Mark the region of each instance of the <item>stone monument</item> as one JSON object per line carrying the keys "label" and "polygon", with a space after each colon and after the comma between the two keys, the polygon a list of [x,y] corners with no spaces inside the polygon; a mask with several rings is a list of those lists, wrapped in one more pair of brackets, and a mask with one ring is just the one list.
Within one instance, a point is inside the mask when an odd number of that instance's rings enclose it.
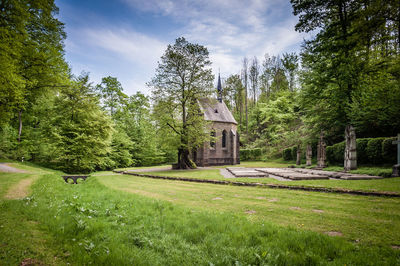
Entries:
{"label": "stone monument", "polygon": [[399,177],[400,175],[400,134],[398,134],[397,139],[397,141],[393,141],[392,144],[397,144],[397,164],[393,166],[392,173],[392,177]]}
{"label": "stone monument", "polygon": [[353,170],[357,169],[357,162],[356,141],[356,136],[354,127],[350,125],[347,125],[345,129],[345,141],[346,147],[345,145],[344,160],[344,170],[346,171]]}
{"label": "stone monument", "polygon": [[306,166],[311,166],[312,162],[312,148],[310,144],[307,144],[306,157]]}
{"label": "stone monument", "polygon": [[317,151],[317,165],[319,168],[323,168],[326,167],[326,144],[324,140],[324,136],[323,132],[321,132],[320,137],[318,144]]}
{"label": "stone monument", "polygon": [[296,165],[300,165],[301,163],[301,147],[299,144],[297,147],[297,154],[296,161]]}

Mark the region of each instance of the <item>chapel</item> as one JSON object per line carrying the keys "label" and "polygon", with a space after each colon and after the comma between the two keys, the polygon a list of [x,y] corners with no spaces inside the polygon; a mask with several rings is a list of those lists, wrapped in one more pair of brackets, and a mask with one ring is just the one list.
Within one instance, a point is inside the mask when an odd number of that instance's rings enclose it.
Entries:
{"label": "chapel", "polygon": [[210,133],[214,140],[207,142],[195,152],[192,155],[192,159],[196,164],[198,166],[229,165],[240,164],[239,153],[239,135],[237,131],[237,123],[232,114],[227,107],[222,98],[222,89],[220,75],[218,76],[217,95],[217,99],[205,98],[199,100],[199,106],[202,114],[204,114],[204,119],[210,122]]}

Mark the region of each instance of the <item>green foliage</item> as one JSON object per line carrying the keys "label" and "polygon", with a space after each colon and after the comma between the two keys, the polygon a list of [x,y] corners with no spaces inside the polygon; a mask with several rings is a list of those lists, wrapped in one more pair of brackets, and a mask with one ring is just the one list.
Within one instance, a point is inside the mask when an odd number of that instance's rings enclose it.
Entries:
{"label": "green foliage", "polygon": [[17,141],[18,132],[14,128],[7,124],[3,124],[0,129],[1,129],[0,136],[0,158],[19,159],[16,153],[18,144],[17,145],[16,139]]}
{"label": "green foliage", "polygon": [[[396,161],[396,146],[391,143],[397,138],[359,138],[356,140],[357,154],[357,163],[360,164],[378,165],[381,164],[394,164]],[[327,159],[329,163],[343,165],[344,159],[345,141],[327,147],[326,150]]]}
{"label": "green foliage", "polygon": [[297,151],[298,147],[297,146],[293,146],[291,149],[291,154],[292,160],[296,160],[297,158]]}
{"label": "green foliage", "polygon": [[127,134],[123,129],[116,128],[112,134],[111,151],[108,157],[113,161],[113,166],[105,168],[108,169],[112,169],[131,166],[134,162],[130,153],[131,148],[132,150],[133,143]]}
{"label": "green foliage", "polygon": [[261,160],[263,154],[261,148],[257,148],[253,149],[240,149],[240,158],[242,161],[257,160]]}
{"label": "green foliage", "polygon": [[387,138],[383,140],[382,145],[382,157],[385,163],[394,164],[398,163],[397,162],[397,145],[395,145],[392,143],[398,139],[395,137],[392,138]]}
{"label": "green foliage", "polygon": [[287,148],[283,150],[283,152],[282,156],[285,161],[289,161],[293,160],[292,153],[292,152],[291,148]]}
{"label": "green foliage", "polygon": [[343,141],[344,142],[337,143],[331,146],[329,146],[326,148],[326,152],[327,160],[330,164],[334,164],[343,165],[344,163],[344,156],[345,146],[345,142]]}
{"label": "green foliage", "polygon": [[370,140],[370,138],[357,138],[356,140],[357,158],[357,163],[360,164],[368,164],[369,162],[367,147],[368,143]]}
{"label": "green foliage", "polygon": [[[398,22],[393,22],[391,16],[398,17],[398,1],[393,0],[385,1],[371,1],[366,4],[361,1],[302,1],[292,0],[293,13],[299,16],[299,20],[296,26],[296,31],[307,32],[315,31],[312,39],[305,41],[302,53],[302,69],[300,77],[302,88],[299,99],[305,125],[310,135],[317,137],[320,131],[324,131],[328,141],[334,143],[340,140],[346,125],[351,124],[357,127],[357,137],[377,137],[394,135],[399,127],[400,108],[398,104],[400,95],[399,63],[400,57],[398,42],[399,38]],[[381,14],[393,14],[387,16]]]}
{"label": "green foliage", "polygon": [[383,162],[382,157],[382,145],[384,138],[373,138],[369,140],[365,151],[366,151],[369,161],[372,164],[379,164]]}
{"label": "green foliage", "polygon": [[64,60],[63,42],[65,35],[63,28],[63,24],[55,18],[58,9],[52,0],[39,0],[31,2],[20,0],[10,0],[0,2],[1,13],[0,14],[0,82],[0,124],[8,122],[12,118],[14,114],[30,107],[30,102],[39,95],[45,91],[58,85],[59,81],[64,78],[67,71],[67,66]]}
{"label": "green foliage", "polygon": [[114,77],[109,76],[103,78],[100,84],[96,86],[96,90],[99,94],[102,100],[103,108],[108,111],[111,116],[113,117],[118,109],[126,100],[128,96],[123,93],[123,89],[120,82]]}
{"label": "green foliage", "polygon": [[92,94],[92,89],[88,83],[88,76],[81,76],[69,86],[60,91],[59,95],[55,100],[54,111],[54,115],[49,122],[46,134],[49,140],[52,145],[49,160],[59,168],[69,173],[86,173],[92,171],[98,166],[107,165],[106,155],[108,154],[111,140],[112,126],[110,118],[101,110],[98,104],[98,98]]}

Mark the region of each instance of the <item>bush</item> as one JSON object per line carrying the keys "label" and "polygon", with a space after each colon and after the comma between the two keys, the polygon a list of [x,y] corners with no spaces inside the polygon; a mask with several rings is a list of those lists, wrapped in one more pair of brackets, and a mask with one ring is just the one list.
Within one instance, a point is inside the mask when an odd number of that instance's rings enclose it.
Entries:
{"label": "bush", "polygon": [[369,162],[369,161],[366,148],[368,143],[371,138],[361,138],[356,140],[357,150],[357,163],[360,164],[368,164]]}
{"label": "bush", "polygon": [[[357,150],[357,164],[380,164],[384,163],[388,164],[392,164],[396,163],[397,153],[397,147],[391,143],[397,138],[361,138],[356,140]],[[345,142],[344,141],[333,145],[326,148],[327,161],[332,164],[338,164],[343,165],[344,159]]]}
{"label": "bush", "polygon": [[241,149],[240,152],[240,159],[244,161],[251,160],[260,160],[262,156],[262,152],[261,148],[257,148],[253,149]]}
{"label": "bush", "polygon": [[291,152],[291,148],[287,148],[283,150],[282,156],[285,161],[289,161],[293,160]]}
{"label": "bush", "polygon": [[296,160],[297,158],[297,146],[295,146],[291,148],[291,150],[292,160]]}
{"label": "bush", "polygon": [[387,138],[383,140],[382,145],[382,157],[385,163],[396,164],[397,162],[397,146],[393,144],[392,143],[392,142],[397,140],[398,139],[394,137],[392,138]]}
{"label": "bush", "polygon": [[326,154],[327,162],[330,164],[335,164],[334,157],[334,150],[333,146],[327,146],[326,149]]}
{"label": "bush", "polygon": [[374,138],[369,140],[366,148],[366,152],[369,160],[369,163],[376,164],[382,163],[383,162],[382,153],[382,143],[384,139],[385,138]]}

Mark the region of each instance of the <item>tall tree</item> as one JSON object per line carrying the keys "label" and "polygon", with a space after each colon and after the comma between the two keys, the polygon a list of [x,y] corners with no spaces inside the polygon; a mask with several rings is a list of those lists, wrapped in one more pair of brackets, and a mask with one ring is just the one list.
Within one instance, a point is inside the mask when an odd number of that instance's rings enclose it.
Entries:
{"label": "tall tree", "polygon": [[2,62],[0,68],[0,117],[2,122],[7,122],[14,112],[18,114],[18,140],[21,141],[23,112],[31,107],[36,98],[54,88],[64,84],[67,77],[67,65],[64,60],[64,49],[63,41],[66,37],[63,24],[54,16],[59,12],[53,0],[24,1],[22,0],[8,0],[0,2],[0,61]]}
{"label": "tall tree", "polygon": [[104,109],[108,111],[112,117],[115,115],[116,111],[126,100],[128,96],[123,93],[123,89],[121,83],[114,77],[109,76],[103,78],[100,84],[96,86],[96,90],[97,90],[101,98]]}
{"label": "tall tree", "polygon": [[282,64],[286,73],[287,79],[289,83],[289,90],[293,92],[295,88],[296,72],[297,74],[299,57],[296,53],[284,53],[283,56],[282,60]]}
{"label": "tall tree", "polygon": [[175,134],[178,139],[178,160],[177,167],[182,169],[195,167],[194,163],[190,160],[189,155],[190,151],[195,149],[203,143],[207,134],[204,120],[199,114],[199,110],[197,104],[197,100],[208,95],[212,87],[213,76],[210,67],[209,53],[206,47],[196,44],[189,43],[182,37],[177,39],[174,45],[168,45],[167,49],[162,57],[156,70],[156,75],[148,85],[152,88],[152,93],[155,104],[155,111],[158,115],[160,124],[163,128],[168,127],[171,132]]}
{"label": "tall tree", "polygon": [[244,57],[242,63],[242,74],[241,72],[242,80],[244,85],[245,99],[245,121],[246,135],[248,135],[248,61],[247,57]]}
{"label": "tall tree", "polygon": [[249,76],[251,84],[252,89],[253,101],[253,105],[255,105],[257,100],[258,89],[259,81],[259,75],[260,69],[257,57],[254,57],[251,62],[250,68],[249,71]]}
{"label": "tall tree", "polygon": [[92,171],[98,168],[105,168],[109,167],[107,157],[110,150],[111,138],[113,129],[110,117],[101,110],[98,101],[98,97],[93,93],[93,89],[88,82],[88,76],[84,75],[71,82],[71,85],[62,89],[55,100],[53,113],[55,114],[50,120],[44,132],[48,141],[52,144],[49,159],[53,163],[59,168],[70,173],[83,173]]}
{"label": "tall tree", "polygon": [[243,116],[244,94],[244,88],[239,75],[237,74],[235,75],[230,75],[227,79],[225,83],[225,90],[229,92],[230,92],[230,96],[232,103],[231,105],[232,111],[236,118],[238,118],[239,124],[240,127],[242,124]]}
{"label": "tall tree", "polygon": [[[367,103],[365,96],[379,95],[381,102],[390,102],[389,95],[395,95],[399,86],[392,86],[399,83],[399,76],[395,66],[399,61],[398,30],[398,1],[393,1],[331,0],[325,1],[291,0],[295,15],[299,15],[299,20],[295,30],[307,32],[318,31],[314,38],[305,42],[302,54],[302,61],[303,69],[301,78],[303,87],[300,98],[305,115],[305,120],[316,133],[321,130],[327,131],[327,137],[333,139],[337,136],[341,136],[347,124],[356,122],[364,128],[375,128],[371,120],[360,121],[361,116],[353,112],[372,109],[359,103]],[[395,113],[380,117],[385,120],[382,124],[395,126],[390,120],[394,121]],[[378,94],[374,92],[379,87],[385,87],[393,91],[389,93]],[[383,82],[377,87],[376,80]],[[370,79],[374,75],[374,80]]]}

